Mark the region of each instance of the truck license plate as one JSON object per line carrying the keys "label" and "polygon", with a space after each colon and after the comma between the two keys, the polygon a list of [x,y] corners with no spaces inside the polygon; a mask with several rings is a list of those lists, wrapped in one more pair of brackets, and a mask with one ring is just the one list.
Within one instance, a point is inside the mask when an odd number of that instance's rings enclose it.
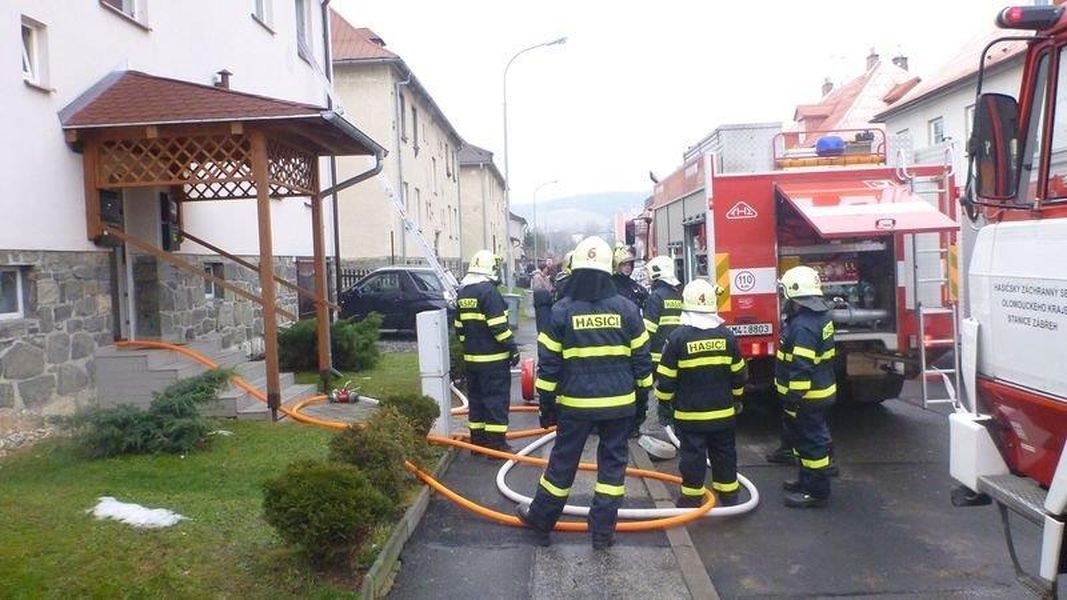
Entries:
{"label": "truck license plate", "polygon": [[749,324],[738,324],[726,326],[737,336],[751,336],[772,335],[772,323],[751,323]]}

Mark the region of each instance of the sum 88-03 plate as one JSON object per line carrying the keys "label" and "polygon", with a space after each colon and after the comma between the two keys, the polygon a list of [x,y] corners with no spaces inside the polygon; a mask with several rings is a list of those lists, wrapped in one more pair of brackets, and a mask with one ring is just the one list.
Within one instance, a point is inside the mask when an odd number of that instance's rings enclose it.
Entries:
{"label": "sum 88-03 plate", "polygon": [[750,323],[748,324],[735,324],[726,326],[737,336],[756,336],[771,335],[773,332],[773,325],[770,323]]}

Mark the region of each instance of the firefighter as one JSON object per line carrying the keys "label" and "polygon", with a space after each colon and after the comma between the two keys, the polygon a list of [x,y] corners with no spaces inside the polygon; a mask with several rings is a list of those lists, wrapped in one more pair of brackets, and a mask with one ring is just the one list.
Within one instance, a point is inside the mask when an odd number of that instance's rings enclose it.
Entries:
{"label": "firefighter", "polygon": [[799,460],[799,478],[783,482],[785,506],[793,508],[819,508],[827,505],[830,492],[830,480],[827,471],[830,466],[830,434],[824,413],[836,400],[834,327],[830,311],[832,304],[823,298],[819,273],[810,267],[798,266],[785,271],[778,284],[785,301],[786,320],[783,325],[776,355],[775,384],[784,414],[783,425],[785,440]]}
{"label": "firefighter", "polygon": [[594,549],[604,549],[612,545],[618,510],[623,500],[625,470],[628,460],[628,435],[635,414],[635,389],[646,390],[652,386],[652,367],[649,355],[649,338],[636,307],[618,295],[612,282],[612,248],[600,238],[593,236],[581,241],[574,251],[570,287],[567,296],[554,306],[548,329],[538,336],[539,361],[536,385],[540,401],[540,423],[542,427],[557,426],[557,437],[546,468],[541,478],[532,504],[517,506],[517,514],[524,525],[534,530],[539,545],[550,544],[549,536],[565,506],[587,438],[594,432],[598,435],[597,461],[598,473],[588,520]]}
{"label": "firefighter", "polygon": [[[680,325],[683,301],[679,290],[680,284],[675,272],[673,259],[666,256],[656,256],[646,264],[652,283],[651,291],[644,307],[644,324],[650,335],[651,355],[654,367],[659,363],[665,341],[672,331]],[[643,406],[638,406],[638,417],[630,437],[638,437],[647,411],[647,396]]]}
{"label": "firefighter", "polygon": [[668,336],[656,374],[656,395],[661,423],[673,423],[680,445],[679,471],[682,477],[681,493],[676,503],[680,509],[701,506],[705,490],[705,460],[711,460],[712,487],[718,498],[718,506],[737,505],[740,485],[737,479],[735,433],[736,407],[741,401],[747,374],[746,365],[735,337],[717,314],[717,297],[722,290],[705,280],[697,279],[686,285],[683,291],[682,324]]}
{"label": "firefighter", "polygon": [[561,264],[561,267],[554,280],[554,294],[553,303],[557,302],[561,299],[567,296],[568,288],[570,280],[572,265],[573,251],[570,251],[565,254]]}
{"label": "firefighter", "polygon": [[513,333],[508,324],[508,314],[505,302],[497,288],[499,281],[497,257],[490,250],[478,250],[471,259],[467,275],[463,278],[457,299],[457,312],[454,324],[457,335],[462,344],[469,402],[469,427],[473,444],[511,453],[511,448],[506,442],[509,414],[511,377],[510,368],[518,363],[519,354]]}
{"label": "firefighter", "polygon": [[639,309],[643,309],[648,293],[643,286],[631,278],[634,267],[635,255],[626,245],[618,245],[614,252],[614,272],[612,279],[616,286],[618,293],[635,304]]}

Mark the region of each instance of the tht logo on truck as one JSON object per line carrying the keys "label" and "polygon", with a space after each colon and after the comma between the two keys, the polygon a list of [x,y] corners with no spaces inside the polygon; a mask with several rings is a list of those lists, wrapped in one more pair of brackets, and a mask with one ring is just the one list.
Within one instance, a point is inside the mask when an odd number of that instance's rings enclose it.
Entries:
{"label": "tht logo on truck", "polygon": [[750,205],[743,201],[737,201],[727,212],[725,216],[728,219],[737,220],[757,218],[758,212]]}

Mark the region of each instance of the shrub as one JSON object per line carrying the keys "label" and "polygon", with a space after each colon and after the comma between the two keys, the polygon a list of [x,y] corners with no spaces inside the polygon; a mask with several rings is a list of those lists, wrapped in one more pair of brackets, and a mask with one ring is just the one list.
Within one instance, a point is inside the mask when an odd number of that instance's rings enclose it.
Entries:
{"label": "shrub", "polygon": [[440,408],[436,400],[428,396],[417,394],[409,393],[407,394],[396,394],[385,397],[381,402],[382,407],[392,407],[411,421],[417,434],[425,437],[430,431],[435,421],[440,415]]}
{"label": "shrub", "polygon": [[395,410],[380,409],[365,427],[351,427],[341,432],[331,440],[329,453],[330,459],[353,465],[361,469],[374,486],[393,502],[394,508],[399,509],[404,494],[405,484],[413,481],[404,466],[404,461],[410,458],[419,459],[418,439],[409,420]]}
{"label": "shrub", "polygon": [[[372,313],[361,321],[337,321],[331,327],[331,350],[335,368],[352,371],[364,370],[373,367],[377,362],[380,356],[377,343],[383,318],[377,313]],[[317,336],[317,320],[313,318],[299,321],[291,326],[279,331],[278,340],[280,365],[285,369],[299,371],[318,371]]]}
{"label": "shrub", "polygon": [[465,377],[465,363],[463,359],[463,346],[456,334],[454,329],[450,329],[449,340],[450,372],[450,377],[453,382],[461,383]]}
{"label": "shrub", "polygon": [[155,394],[148,410],[126,405],[113,408],[93,410],[73,416],[66,424],[73,431],[76,444],[91,457],[98,458],[127,454],[180,453],[191,451],[204,442],[211,427],[210,421],[200,416],[197,408],[201,403],[215,399],[219,390],[225,385],[231,374],[228,370],[214,369],[193,377],[178,380]]}
{"label": "shrub", "polygon": [[374,527],[392,517],[392,505],[374,486],[362,471],[346,463],[306,460],[290,464],[285,473],[264,483],[264,518],[286,542],[299,546],[316,566],[340,566],[351,560],[354,552],[363,544]]}

